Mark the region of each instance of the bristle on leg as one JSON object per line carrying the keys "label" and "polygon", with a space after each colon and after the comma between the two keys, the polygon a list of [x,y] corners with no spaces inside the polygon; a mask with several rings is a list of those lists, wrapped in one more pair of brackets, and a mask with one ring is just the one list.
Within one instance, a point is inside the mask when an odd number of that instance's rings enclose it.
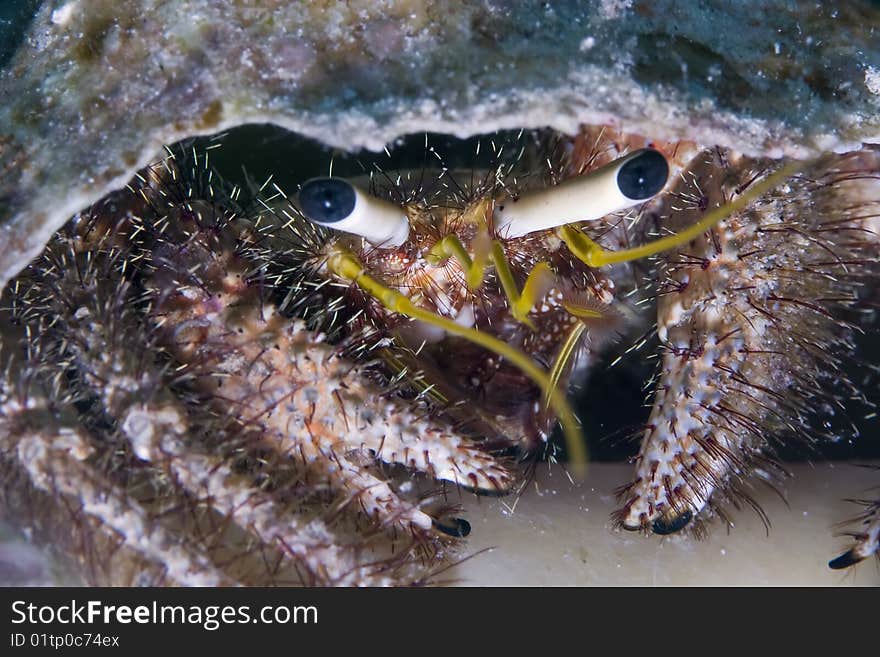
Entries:
{"label": "bristle on leg", "polygon": [[[875,150],[823,159],[781,189],[722,221],[714,230],[662,258],[663,277],[658,305],[658,333],[664,349],[659,384],[638,459],[636,481],[623,491],[624,506],[616,517],[623,527],[652,529],[659,534],[678,530],[727,498],[735,502],[751,476],[771,477],[764,455],[772,453],[772,440],[800,433],[821,401],[853,391],[840,360],[852,350],[853,325],[845,319],[847,310],[857,305],[861,281],[878,272],[876,206],[880,197],[880,168]],[[709,150],[684,172],[674,194],[675,226],[692,224],[706,211],[728,202],[766,174],[767,164]],[[690,202],[698,192],[701,202]]]}

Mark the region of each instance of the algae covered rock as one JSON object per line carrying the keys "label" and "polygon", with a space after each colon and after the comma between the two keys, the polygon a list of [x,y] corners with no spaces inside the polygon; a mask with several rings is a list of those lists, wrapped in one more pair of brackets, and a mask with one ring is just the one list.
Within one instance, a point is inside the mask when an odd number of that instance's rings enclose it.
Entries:
{"label": "algae covered rock", "polygon": [[580,123],[608,123],[661,138],[682,138],[731,146],[750,154],[806,156],[822,150],[841,150],[880,137],[880,9],[872,2],[849,2],[845,7],[783,0],[756,0],[742,3],[617,0],[541,3],[513,0],[470,3],[405,0],[334,2],[162,0],[46,0],[9,3],[0,21],[5,47],[0,54],[0,282],[4,283],[39,252],[48,237],[71,215],[125,182],[167,142],[251,122],[271,122],[336,147],[377,149],[402,134],[427,131],[465,136],[504,128],[549,126],[572,134]]}

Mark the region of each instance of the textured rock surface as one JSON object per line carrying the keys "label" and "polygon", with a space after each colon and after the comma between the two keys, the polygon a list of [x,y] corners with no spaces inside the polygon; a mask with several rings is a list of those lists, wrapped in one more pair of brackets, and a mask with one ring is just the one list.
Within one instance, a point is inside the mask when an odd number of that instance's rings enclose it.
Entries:
{"label": "textured rock surface", "polygon": [[733,146],[748,153],[805,155],[818,150],[839,149],[880,136],[880,15],[876,2],[851,2],[836,10],[830,4],[767,0],[738,3],[735,9],[719,1],[702,3],[699,13],[676,1],[604,0],[600,2],[535,3],[518,0],[472,3],[403,0],[331,2],[156,0],[46,0],[39,8],[27,37],[0,73],[0,284],[21,268],[67,217],[125,181],[154,155],[162,143],[247,122],[273,122],[341,148],[378,148],[399,135],[427,130],[465,135],[508,127],[549,126],[572,133],[579,123],[614,122],[659,138],[681,137]]}

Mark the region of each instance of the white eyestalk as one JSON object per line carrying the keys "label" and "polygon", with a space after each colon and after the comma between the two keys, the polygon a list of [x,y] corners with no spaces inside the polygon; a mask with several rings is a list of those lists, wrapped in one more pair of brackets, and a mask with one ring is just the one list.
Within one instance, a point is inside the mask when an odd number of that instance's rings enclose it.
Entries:
{"label": "white eyestalk", "polygon": [[669,169],[666,159],[659,151],[652,149],[642,149],[614,161],[588,174],[567,180],[556,186],[544,190],[525,194],[517,199],[507,199],[497,204],[494,213],[494,223],[497,233],[503,238],[513,238],[575,222],[599,219],[605,215],[643,203],[661,191],[667,182]]}
{"label": "white eyestalk", "polygon": [[300,209],[306,218],[315,223],[363,237],[375,247],[384,248],[398,247],[405,242],[409,234],[409,221],[403,208],[387,201],[371,196],[343,179],[337,178],[319,178],[306,181],[299,194],[299,203]]}

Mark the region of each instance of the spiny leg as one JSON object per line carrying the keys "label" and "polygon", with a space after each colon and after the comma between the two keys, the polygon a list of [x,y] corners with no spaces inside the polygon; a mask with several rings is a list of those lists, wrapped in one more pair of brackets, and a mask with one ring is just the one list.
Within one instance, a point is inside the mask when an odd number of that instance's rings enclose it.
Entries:
{"label": "spiny leg", "polygon": [[[334,363],[335,372],[325,368],[331,348],[317,344],[318,338],[297,321],[289,323],[274,312],[271,306],[259,306],[257,298],[243,287],[207,296],[193,293],[175,307],[158,305],[156,315],[166,329],[166,345],[180,362],[189,364],[201,389],[212,396],[218,406],[225,406],[244,429],[255,432],[266,447],[299,461],[318,478],[328,477],[330,488],[362,501],[361,506],[381,523],[411,524],[418,529],[431,529],[431,519],[414,506],[399,499],[386,483],[352,465],[338,449],[339,437],[345,429],[335,407],[334,388],[345,383],[339,377],[349,368],[343,363]],[[273,341],[268,350],[264,344],[267,339]],[[242,301],[251,296],[255,305]]]}
{"label": "spiny leg", "polygon": [[[84,383],[94,391],[137,457],[166,471],[187,494],[204,501],[204,506],[256,535],[261,541],[296,560],[298,567],[307,570],[307,581],[349,585],[388,585],[391,581],[385,575],[372,575],[373,566],[359,563],[356,546],[345,546],[346,541],[314,514],[298,514],[234,471],[227,457],[206,440],[200,440],[194,426],[211,426],[211,422],[192,423],[188,409],[164,386],[165,375],[154,362],[157,349],[133,317],[135,301],[128,282],[109,283],[125,254],[98,251],[78,255],[72,240],[69,245],[53,246],[54,257],[64,265],[50,270],[40,284],[46,287],[42,294],[55,309],[58,318],[52,330],[70,353]],[[71,317],[62,313],[65,304],[78,309]],[[147,344],[131,342],[132,335],[144,335]],[[222,433],[220,426],[204,433]]]}
{"label": "spiny leg", "polygon": [[[353,450],[368,450],[383,462],[400,464],[430,475],[479,492],[507,492],[512,484],[510,473],[491,455],[472,446],[468,440],[448,431],[406,407],[395,407],[394,412],[387,416],[388,428],[381,436],[366,430],[378,419],[373,411],[363,407],[360,385],[338,390],[336,394],[338,409],[350,431],[339,437]],[[351,379],[356,380],[357,369],[353,369]]]}
{"label": "spiny leg", "polygon": [[97,442],[83,430],[69,427],[59,420],[45,398],[29,391],[17,396],[4,396],[0,409],[0,452],[16,461],[18,467],[28,473],[28,479],[34,487],[54,497],[60,496],[69,501],[72,513],[84,515],[80,522],[95,522],[99,531],[113,533],[121,546],[164,569],[167,577],[173,584],[195,586],[227,586],[235,583],[200,551],[178,537],[149,514],[119,486],[108,480],[95,460]]}
{"label": "spiny leg", "polygon": [[[841,176],[821,169],[835,164],[833,158],[818,165],[815,181],[806,176],[790,183],[790,188],[744,208],[725,217],[712,233],[698,238],[686,248],[665,256],[666,291],[658,301],[658,335],[664,346],[661,377],[639,455],[636,481],[621,492],[626,503],[617,518],[626,528],[652,528],[657,534],[678,531],[711,504],[716,510],[725,500],[755,504],[749,496],[750,477],[755,474],[772,484],[780,470],[767,455],[771,436],[799,433],[814,411],[851,388],[838,356],[852,349],[852,326],[835,315],[856,304],[859,279],[876,270],[876,234],[866,231],[862,218],[840,216]],[[727,155],[731,169],[720,168],[710,150],[693,163],[691,171],[707,200],[677,214],[679,222],[695,225],[709,203],[728,209],[731,196],[746,196],[755,166],[748,159]],[[859,168],[858,158],[841,157],[837,166]],[[838,222],[834,231],[825,228],[829,219]]]}
{"label": "spiny leg", "polygon": [[[200,387],[234,414],[238,423],[261,436],[265,445],[302,462],[314,474],[328,478],[331,489],[344,492],[381,526],[395,526],[425,532],[430,530],[434,521],[416,505],[405,501],[385,482],[348,457],[350,451],[360,451],[364,435],[381,459],[385,455],[380,447],[390,427],[406,427],[409,418],[402,411],[406,403],[389,398],[379,387],[370,383],[353,364],[339,357],[333,347],[322,343],[320,336],[307,330],[303,322],[286,319],[262,299],[258,286],[249,287],[244,278],[230,273],[247,271],[246,264],[230,251],[205,253],[203,257],[216,263],[196,273],[193,286],[193,271],[183,263],[171,263],[167,269],[178,270],[180,295],[157,307],[155,316],[165,332],[164,340],[179,362],[190,364]],[[431,439],[445,447],[461,475],[455,474],[452,480],[477,481],[492,487],[493,492],[509,480],[499,465],[487,462],[485,455],[438,427],[424,442],[414,426],[409,426],[402,441],[410,444],[412,452],[423,452]],[[351,413],[340,413],[339,405],[373,411],[372,422],[361,425],[362,439],[348,437],[353,429],[349,420]],[[406,457],[405,450],[395,451],[396,458]]]}
{"label": "spiny leg", "polygon": [[325,475],[336,490],[344,494],[342,507],[353,501],[367,517],[371,519],[381,528],[390,529],[398,527],[406,531],[430,532],[434,524],[433,519],[416,505],[403,501],[387,482],[361,467],[346,456],[346,450],[334,444],[338,437],[325,431],[320,422],[314,426],[305,422],[312,440],[300,440],[292,447],[285,445],[288,441],[279,434],[274,435],[281,449],[302,459],[310,468]]}

